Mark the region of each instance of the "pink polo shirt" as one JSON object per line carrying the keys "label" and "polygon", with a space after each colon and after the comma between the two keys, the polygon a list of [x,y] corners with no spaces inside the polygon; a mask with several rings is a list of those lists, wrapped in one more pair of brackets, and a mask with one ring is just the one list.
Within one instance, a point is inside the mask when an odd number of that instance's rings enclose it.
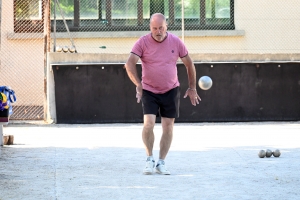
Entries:
{"label": "pink polo shirt", "polygon": [[179,57],[182,58],[188,55],[188,51],[182,41],[176,36],[172,34],[167,32],[167,36],[162,42],[158,42],[152,38],[151,33],[141,37],[135,44],[130,52],[140,57],[142,64],[142,83],[143,89],[150,91],[157,94],[162,94],[180,85],[179,84],[177,73],[177,68],[176,64]]}

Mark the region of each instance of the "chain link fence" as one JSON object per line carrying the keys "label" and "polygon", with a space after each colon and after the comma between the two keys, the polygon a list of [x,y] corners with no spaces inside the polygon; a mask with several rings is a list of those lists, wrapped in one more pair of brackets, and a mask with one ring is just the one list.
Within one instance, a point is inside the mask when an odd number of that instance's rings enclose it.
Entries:
{"label": "chain link fence", "polygon": [[[149,31],[149,20],[152,13],[159,12],[165,14],[168,24],[168,31],[175,33],[185,41],[190,53],[210,53],[214,54],[218,53],[243,54],[290,54],[299,53],[299,20],[300,12],[299,10],[300,2],[295,0],[284,2],[278,0],[272,1],[260,1],[256,0],[251,2],[227,0],[115,0],[96,0],[86,1],[61,0],[52,2],[56,4],[56,26],[52,20],[52,26],[53,30],[57,31],[56,38],[59,40],[53,45],[63,46],[72,44],[68,41],[69,35],[66,30],[59,7],[65,15],[65,20],[70,30],[70,36],[74,39],[77,50],[81,53],[127,53],[132,45],[132,41],[128,45],[128,38],[136,36],[137,31]],[[53,4],[51,18],[54,19],[54,6]]]}
{"label": "chain link fence", "polygon": [[42,1],[30,0],[17,0],[7,1],[2,0],[1,13],[1,44],[0,85],[4,85],[9,86],[16,92],[17,102],[12,104],[13,106],[13,113],[10,119],[31,120],[42,120],[44,116],[43,102],[44,94],[44,53],[43,38],[42,36],[44,27],[42,19],[43,17],[43,5]]}
{"label": "chain link fence", "polygon": [[[73,45],[71,41],[68,41],[69,37],[75,38],[76,48],[78,52],[87,53],[128,53],[131,45],[126,45],[126,40],[131,37],[135,36],[134,33],[141,31],[149,32],[149,19],[152,14],[158,12],[162,13],[166,16],[168,24],[168,31],[175,32],[181,37],[182,35],[181,30],[193,31],[197,37],[197,31],[210,30],[235,30],[234,19],[234,0],[166,0],[97,0],[85,1],[63,0],[53,0],[51,9],[52,29],[57,33],[54,33],[54,50],[62,51],[63,47]],[[190,47],[191,51],[197,50],[198,45],[195,47]]]}
{"label": "chain link fence", "polygon": [[[284,1],[276,0],[254,1],[229,0],[83,0],[51,0],[51,52],[62,53],[90,53],[123,55],[129,53],[134,43],[140,36],[149,32],[149,21],[151,14],[158,12],[162,13],[167,17],[168,31],[178,35],[185,43],[194,60],[200,62],[213,62],[220,61],[224,62],[245,61],[299,61],[300,47],[300,2],[296,0]],[[43,38],[44,26],[44,14],[45,0],[17,0],[1,1],[1,45],[0,84],[9,86],[15,90],[18,100],[13,106],[14,113],[10,119],[44,119],[44,100],[45,96],[44,81],[44,42]]]}

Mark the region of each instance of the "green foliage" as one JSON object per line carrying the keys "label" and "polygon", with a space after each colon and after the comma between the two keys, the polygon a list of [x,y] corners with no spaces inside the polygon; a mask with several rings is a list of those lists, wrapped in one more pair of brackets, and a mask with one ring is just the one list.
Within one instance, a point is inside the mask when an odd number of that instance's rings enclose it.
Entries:
{"label": "green foliage", "polygon": [[[64,13],[64,15],[69,16],[73,16],[74,10],[74,0],[59,0],[59,5],[62,10]],[[51,3],[51,14],[53,14],[54,2],[56,0],[52,0]],[[57,12],[56,10],[57,14],[59,12],[59,8],[57,4],[56,6],[56,8]]]}

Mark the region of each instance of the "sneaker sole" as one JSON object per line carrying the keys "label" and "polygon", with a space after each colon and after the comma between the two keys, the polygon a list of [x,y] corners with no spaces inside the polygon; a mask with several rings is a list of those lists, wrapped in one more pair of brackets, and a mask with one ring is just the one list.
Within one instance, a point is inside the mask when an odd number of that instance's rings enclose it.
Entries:
{"label": "sneaker sole", "polygon": [[144,175],[152,175],[154,173],[152,172],[143,172]]}
{"label": "sneaker sole", "polygon": [[157,170],[156,169],[156,173],[163,175],[170,175],[170,173],[163,173]]}

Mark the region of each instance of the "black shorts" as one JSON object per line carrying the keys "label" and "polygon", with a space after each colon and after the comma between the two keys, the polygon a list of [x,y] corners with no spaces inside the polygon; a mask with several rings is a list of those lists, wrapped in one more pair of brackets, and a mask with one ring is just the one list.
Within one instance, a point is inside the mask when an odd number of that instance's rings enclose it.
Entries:
{"label": "black shorts", "polygon": [[146,90],[143,90],[142,101],[143,111],[144,115],[147,114],[155,114],[153,115],[169,118],[178,118],[179,116],[180,95],[180,89],[181,88],[177,87],[163,94],[156,94]]}

